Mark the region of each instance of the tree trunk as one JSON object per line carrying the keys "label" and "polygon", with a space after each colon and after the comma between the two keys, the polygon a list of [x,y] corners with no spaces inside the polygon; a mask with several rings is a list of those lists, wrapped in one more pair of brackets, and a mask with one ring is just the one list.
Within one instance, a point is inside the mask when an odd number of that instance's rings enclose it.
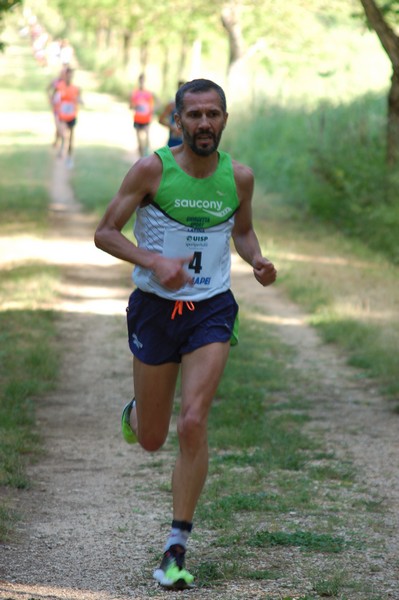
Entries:
{"label": "tree trunk", "polygon": [[130,31],[125,30],[123,34],[123,54],[122,52],[123,60],[123,66],[125,67],[128,65],[130,56],[130,50],[131,44],[132,32]]}
{"label": "tree trunk", "polygon": [[168,89],[168,85],[169,65],[169,46],[167,45],[163,45],[161,44],[163,60],[162,61],[162,80],[161,89],[164,90]]}
{"label": "tree trunk", "polygon": [[391,62],[392,68],[391,86],[388,97],[387,136],[387,161],[390,165],[399,163],[399,38],[385,20],[383,14],[376,4],[374,0],[360,0],[363,6],[368,22],[378,35],[379,39]]}
{"label": "tree trunk", "polygon": [[141,73],[145,73],[148,61],[148,42],[143,42],[140,46],[140,61]]}
{"label": "tree trunk", "polygon": [[177,70],[178,74],[178,80],[183,80],[183,73],[185,72],[187,55],[188,55],[189,44],[187,40],[187,36],[183,33],[180,42],[180,52],[178,60],[178,66]]}
{"label": "tree trunk", "polygon": [[227,31],[229,43],[229,53],[228,72],[233,64],[242,58],[244,54],[244,44],[239,17],[240,7],[234,0],[227,4],[222,8],[221,17],[222,24],[226,31]]}
{"label": "tree trunk", "polygon": [[394,70],[391,79],[391,86],[388,97],[388,111],[387,134],[387,161],[389,165],[399,164],[399,70]]}

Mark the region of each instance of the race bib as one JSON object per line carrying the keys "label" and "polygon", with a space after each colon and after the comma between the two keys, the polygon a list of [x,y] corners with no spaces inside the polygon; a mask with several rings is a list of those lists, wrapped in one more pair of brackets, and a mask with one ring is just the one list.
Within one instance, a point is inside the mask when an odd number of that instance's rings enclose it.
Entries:
{"label": "race bib", "polygon": [[75,107],[74,103],[65,101],[61,103],[61,110],[62,114],[66,115],[70,115],[74,114]]}
{"label": "race bib", "polygon": [[225,252],[226,240],[224,235],[216,232],[200,232],[166,231],[164,238],[163,256],[174,258],[183,258],[192,255],[191,261],[187,264],[186,268],[188,272],[192,277],[192,283],[195,288],[219,288],[222,284],[221,262]]}
{"label": "race bib", "polygon": [[135,111],[143,115],[149,115],[151,111],[150,112],[150,107],[148,104],[142,103],[141,104],[137,104],[135,107]]}

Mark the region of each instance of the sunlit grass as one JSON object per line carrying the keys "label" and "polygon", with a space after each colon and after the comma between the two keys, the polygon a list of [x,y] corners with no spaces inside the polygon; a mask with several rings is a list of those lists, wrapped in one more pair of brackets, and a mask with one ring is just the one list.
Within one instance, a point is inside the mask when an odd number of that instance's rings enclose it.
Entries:
{"label": "sunlit grass", "polygon": [[72,182],[78,198],[84,209],[97,214],[99,219],[104,213],[106,208],[117,191],[129,167],[125,159],[125,151],[120,148],[90,147],[77,148],[76,155],[76,162],[75,171],[73,175]]}
{"label": "sunlit grass", "polygon": [[[6,38],[7,44],[4,53],[0,53],[0,63],[2,74],[0,82],[1,96],[1,107],[2,111],[18,112],[28,110],[33,112],[48,110],[49,108],[46,88],[49,82],[49,73],[39,68],[33,56],[28,40],[22,40],[17,38],[15,34],[11,32]],[[35,119],[34,114],[31,119]]]}
{"label": "sunlit grass", "polygon": [[13,311],[9,310],[0,312],[0,335],[1,347],[0,376],[0,485],[8,485],[20,488],[26,487],[30,484],[25,472],[26,461],[36,454],[40,448],[39,440],[35,428],[35,397],[50,389],[53,385],[57,375],[58,360],[52,345],[55,334],[54,314],[50,311]]}
{"label": "sunlit grass", "polygon": [[265,205],[260,205],[257,198],[256,224],[265,254],[275,262],[279,275],[279,283],[289,294],[292,299],[304,308],[306,321],[318,328],[325,341],[335,344],[346,351],[349,363],[363,370],[364,374],[375,378],[382,392],[396,403],[399,398],[398,378],[399,366],[399,269],[384,257],[377,254],[358,241],[346,238],[327,225],[312,221],[310,236],[308,223],[289,219],[289,213],[280,220],[272,215],[272,208],[267,205],[267,195]]}
{"label": "sunlit grass", "polygon": [[15,523],[17,519],[16,513],[5,505],[0,505],[0,540],[7,541],[11,534]]}
{"label": "sunlit grass", "polygon": [[[0,183],[0,208],[2,216],[0,227],[1,233],[41,231],[46,226],[49,197],[47,182],[49,178],[51,156],[43,138],[51,118],[45,88],[48,82],[48,76],[38,69],[28,46],[15,46],[10,45],[0,57],[2,68],[2,76],[0,80],[0,90],[3,133],[0,148],[2,171]],[[29,118],[22,115],[21,111],[30,114]],[[37,113],[30,111],[42,111]]]}
{"label": "sunlit grass", "polygon": [[[25,466],[41,452],[41,443],[36,428],[35,407],[36,397],[51,389],[57,377],[59,356],[54,350],[56,325],[54,312],[42,308],[53,304],[59,277],[58,269],[28,261],[12,264],[12,248],[5,243],[1,246],[6,250],[9,261],[0,272],[0,486],[19,488],[30,487]],[[0,90],[4,134],[0,143],[1,170],[0,191],[0,207],[1,215],[0,232],[2,236],[42,236],[47,230],[49,223],[49,181],[51,170],[50,138],[46,139],[48,131],[48,108],[45,90],[47,75],[39,70],[30,54],[30,48],[9,48],[0,58],[3,67]],[[11,534],[15,513],[2,503],[0,510],[0,539],[4,540]]]}
{"label": "sunlit grass", "polygon": [[0,208],[2,216],[0,224],[0,232],[3,234],[20,232],[26,234],[46,230],[48,223],[49,192],[47,183],[50,173],[50,156],[47,148],[39,145],[14,146],[12,149],[0,151],[2,166],[2,175],[0,183]]}

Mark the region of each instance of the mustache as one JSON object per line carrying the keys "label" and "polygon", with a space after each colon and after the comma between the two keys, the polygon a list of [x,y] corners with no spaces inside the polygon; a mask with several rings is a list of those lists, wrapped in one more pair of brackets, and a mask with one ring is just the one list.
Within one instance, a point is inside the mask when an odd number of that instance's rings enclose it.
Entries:
{"label": "mustache", "polygon": [[204,135],[206,135],[210,137],[214,140],[216,140],[216,136],[213,132],[206,130],[202,130],[204,131],[200,131],[194,134],[194,139],[196,139],[201,136]]}

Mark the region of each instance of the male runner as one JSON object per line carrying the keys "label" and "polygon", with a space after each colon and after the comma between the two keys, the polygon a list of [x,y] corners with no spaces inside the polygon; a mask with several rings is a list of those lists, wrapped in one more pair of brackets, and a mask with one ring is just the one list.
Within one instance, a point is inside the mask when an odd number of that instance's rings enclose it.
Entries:
{"label": "male runner", "polygon": [[148,156],[150,144],[149,129],[153,117],[154,107],[154,97],[152,93],[144,87],[144,83],[145,79],[144,74],[140,74],[138,81],[138,88],[131,93],[130,102],[130,107],[133,111],[133,124],[136,131],[139,154],[140,157]]}
{"label": "male runner", "polygon": [[68,168],[73,168],[73,141],[74,129],[76,125],[79,105],[83,103],[80,88],[72,84],[73,73],[73,69],[69,67],[65,69],[65,81],[58,86],[57,91],[59,96],[58,117],[60,125],[61,141],[61,146],[59,152],[59,157],[63,156],[65,142],[68,141],[67,156],[66,164]]}
{"label": "male runner", "polygon": [[[208,463],[207,424],[209,410],[227,360],[238,308],[230,288],[230,240],[232,236],[237,253],[252,266],[255,279],[265,287],[276,280],[276,271],[272,263],[263,256],[252,224],[251,207],[254,182],[252,171],[217,148],[227,121],[226,100],[222,88],[212,81],[199,79],[184,84],[176,93],[176,123],[182,134],[183,144],[173,148],[165,147],[138,161],[129,171],[96,230],[95,243],[100,249],[135,265],[133,278],[137,287],[130,297],[127,315],[130,348],[133,354],[134,399],[125,406],[122,416],[122,432],[127,442],[137,442],[148,451],[156,451],[163,445],[168,434],[178,373],[181,366],[181,407],[177,427],[179,450],[172,477],[173,511],[172,527],[164,548],[164,555],[160,567],[154,571],[154,578],[165,588],[178,589],[193,587],[193,577],[185,568],[185,550],[192,527],[194,512],[207,475]],[[136,216],[135,227],[136,245],[120,232],[134,212]]]}
{"label": "male runner", "polygon": [[59,76],[54,79],[48,84],[47,89],[48,98],[52,108],[54,118],[55,128],[55,139],[53,143],[53,147],[57,149],[58,143],[62,140],[62,135],[60,129],[59,114],[60,96],[59,89],[64,85],[65,81],[65,72],[67,68],[63,67],[60,72]]}

